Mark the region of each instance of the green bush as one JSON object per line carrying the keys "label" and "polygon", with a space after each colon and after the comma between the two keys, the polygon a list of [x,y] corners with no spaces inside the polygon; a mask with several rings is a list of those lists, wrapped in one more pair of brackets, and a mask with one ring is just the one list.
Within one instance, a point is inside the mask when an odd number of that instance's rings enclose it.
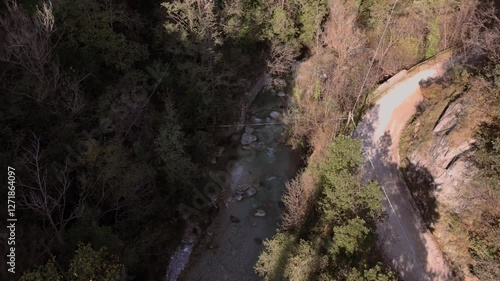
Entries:
{"label": "green bush", "polygon": [[283,280],[287,266],[288,260],[292,255],[297,242],[293,234],[285,232],[278,232],[272,239],[264,241],[264,249],[261,253],[255,266],[256,273],[267,281],[274,281]]}
{"label": "green bush", "polygon": [[429,29],[426,39],[426,44],[425,57],[428,58],[432,57],[438,53],[439,49],[440,36],[440,30],[439,21],[436,17],[436,19],[430,22],[428,26],[428,31]]}
{"label": "green bush", "polygon": [[[360,179],[360,167],[363,162],[363,156],[361,152],[361,142],[345,136],[339,136],[330,144],[328,160],[320,166],[316,173],[319,182],[317,188],[322,191],[317,204],[316,213],[309,214],[309,220],[300,235],[301,239],[295,238],[295,234],[282,232],[264,243],[265,248],[259,258],[255,271],[266,280],[345,280],[375,280],[379,277],[383,280],[394,280],[391,274],[385,275],[376,258],[374,243],[375,231],[375,221],[381,217],[383,208],[380,202],[382,195],[379,186],[375,183],[361,184]],[[367,266],[374,267],[366,271]]]}

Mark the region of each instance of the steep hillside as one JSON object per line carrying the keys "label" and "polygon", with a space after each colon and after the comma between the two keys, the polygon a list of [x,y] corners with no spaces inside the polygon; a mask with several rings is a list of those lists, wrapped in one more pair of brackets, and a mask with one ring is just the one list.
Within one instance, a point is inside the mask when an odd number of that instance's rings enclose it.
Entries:
{"label": "steep hillside", "polygon": [[458,67],[451,71],[444,80],[432,82],[421,91],[425,99],[420,103],[418,113],[408,125],[401,138],[400,154],[402,170],[408,185],[423,217],[459,277],[470,280],[498,280],[500,273],[498,266],[500,239],[500,229],[498,223],[500,216],[500,207],[498,203],[500,199],[499,153],[500,81],[500,66],[488,66],[480,73],[473,73],[467,69]]}

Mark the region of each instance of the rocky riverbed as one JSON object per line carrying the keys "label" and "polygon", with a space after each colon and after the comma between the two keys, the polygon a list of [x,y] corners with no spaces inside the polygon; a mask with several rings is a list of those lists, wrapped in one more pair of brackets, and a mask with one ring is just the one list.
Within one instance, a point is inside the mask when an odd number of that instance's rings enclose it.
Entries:
{"label": "rocky riverbed", "polygon": [[197,247],[192,252],[189,264],[179,280],[202,280],[206,281],[215,280],[259,280],[253,268],[261,250],[263,240],[272,237],[278,227],[283,206],[280,200],[286,180],[292,178],[296,173],[301,164],[300,153],[285,145],[283,133],[285,128],[280,119],[287,97],[282,93],[278,94],[270,90],[259,95],[248,111],[245,123],[247,124],[240,134],[232,138],[232,143],[225,148],[223,155],[220,159],[232,159],[227,167],[227,172],[230,178],[230,187],[223,194],[223,204],[219,204],[219,213],[203,233]]}

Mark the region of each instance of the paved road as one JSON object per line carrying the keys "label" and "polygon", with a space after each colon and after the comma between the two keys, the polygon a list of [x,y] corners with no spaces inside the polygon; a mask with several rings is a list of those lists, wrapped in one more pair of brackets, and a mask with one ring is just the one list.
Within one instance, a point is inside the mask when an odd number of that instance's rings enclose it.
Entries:
{"label": "paved road", "polygon": [[376,179],[382,186],[385,196],[383,204],[388,218],[377,225],[377,231],[379,235],[379,241],[384,257],[401,275],[405,281],[448,280],[452,279],[451,271],[431,232],[427,229],[420,216],[415,204],[398,168],[399,158],[398,145],[401,132],[409,118],[415,113],[417,104],[423,99],[420,90],[420,81],[442,75],[450,54],[443,54],[435,59],[422,64],[407,73],[392,85],[384,85],[388,90],[365,115],[355,131],[354,136],[363,141],[363,150],[367,160],[366,167],[366,177]]}

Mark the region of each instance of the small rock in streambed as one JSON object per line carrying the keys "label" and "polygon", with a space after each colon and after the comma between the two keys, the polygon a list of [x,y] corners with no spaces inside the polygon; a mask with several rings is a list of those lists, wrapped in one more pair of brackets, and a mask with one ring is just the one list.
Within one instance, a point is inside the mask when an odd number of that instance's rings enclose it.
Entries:
{"label": "small rock in streambed", "polygon": [[258,245],[262,245],[263,241],[261,238],[256,237],[255,239],[254,237],[254,242]]}
{"label": "small rock in streambed", "polygon": [[256,141],[257,139],[258,138],[254,135],[245,132],[245,133],[242,134],[241,140],[241,144],[246,145],[248,145]]}
{"label": "small rock in streambed", "polygon": [[251,127],[247,125],[247,127],[246,125],[244,130],[246,132],[244,133],[251,134],[254,132],[254,129]]}
{"label": "small rock in streambed", "polygon": [[230,221],[233,223],[240,223],[240,219],[234,216],[230,215]]}
{"label": "small rock in streambed", "polygon": [[271,176],[265,179],[268,181],[271,181],[277,179],[279,179],[275,176]]}
{"label": "small rock in streambed", "polygon": [[283,92],[285,91],[279,91],[277,94],[277,96],[282,97],[286,96],[287,95]]}
{"label": "small rock in streambed", "polygon": [[255,145],[254,146],[257,150],[262,151],[266,148],[265,144],[263,142],[259,142]]}
{"label": "small rock in streambed", "polygon": [[235,200],[240,201],[244,198],[243,197],[241,194],[239,194],[235,196]]}
{"label": "small rock in streambed", "polygon": [[271,118],[275,119],[279,118],[280,114],[280,113],[276,111],[272,111],[270,114]]}
{"label": "small rock in streambed", "polygon": [[240,194],[244,194],[251,186],[248,184],[242,184],[238,186],[236,190],[236,193]]}
{"label": "small rock in streambed", "polygon": [[266,215],[266,212],[265,211],[261,209],[257,209],[255,213],[253,214],[258,217],[262,217]]}
{"label": "small rock in streambed", "polygon": [[252,121],[255,123],[261,123],[262,121],[262,119],[261,118],[253,117],[252,116]]}
{"label": "small rock in streambed", "polygon": [[250,188],[246,190],[246,194],[250,197],[255,195],[257,192],[255,188],[251,187]]}

